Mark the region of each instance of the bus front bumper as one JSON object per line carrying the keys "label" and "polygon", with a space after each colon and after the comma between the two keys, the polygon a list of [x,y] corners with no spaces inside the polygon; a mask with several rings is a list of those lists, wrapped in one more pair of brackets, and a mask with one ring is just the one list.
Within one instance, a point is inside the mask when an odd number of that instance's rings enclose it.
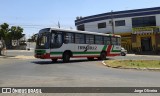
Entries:
{"label": "bus front bumper", "polygon": [[39,55],[35,54],[34,56],[35,58],[46,59],[50,59],[50,54],[49,53],[45,53],[47,54]]}

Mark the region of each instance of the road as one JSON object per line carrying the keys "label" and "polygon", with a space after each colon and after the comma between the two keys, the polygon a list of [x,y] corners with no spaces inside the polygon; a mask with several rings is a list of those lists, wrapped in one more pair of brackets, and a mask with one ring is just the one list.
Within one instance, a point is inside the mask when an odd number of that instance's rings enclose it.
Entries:
{"label": "road", "polygon": [[[108,68],[102,64],[100,63],[102,62],[97,60],[93,61],[88,61],[84,58],[85,59],[74,59],[69,63],[62,63],[62,61],[58,61],[57,63],[52,63],[51,60],[29,59],[22,59],[0,58],[0,86],[7,87],[38,87],[159,87],[160,85],[159,80],[160,82],[160,76],[159,72],[147,71],[128,70]],[[137,56],[127,56],[125,57],[114,57],[117,59],[121,59],[134,57],[137,58]],[[157,96],[160,94],[146,94],[144,96]],[[57,95],[62,96],[71,96],[66,94],[60,94],[62,95],[57,94]],[[123,94],[118,94],[121,96],[127,96],[129,95]],[[111,94],[108,96],[116,96],[115,94]],[[92,94],[91,96],[98,96],[96,94]],[[134,95],[130,94],[130,96],[137,96],[139,95]],[[106,96],[106,94],[101,94],[102,96]],[[31,52],[27,54],[34,54]],[[157,55],[155,58],[158,59]],[[144,56],[141,57],[144,59]],[[78,95],[82,96],[82,94]],[[25,54],[25,52],[22,53]],[[73,96],[75,95],[70,95]]]}

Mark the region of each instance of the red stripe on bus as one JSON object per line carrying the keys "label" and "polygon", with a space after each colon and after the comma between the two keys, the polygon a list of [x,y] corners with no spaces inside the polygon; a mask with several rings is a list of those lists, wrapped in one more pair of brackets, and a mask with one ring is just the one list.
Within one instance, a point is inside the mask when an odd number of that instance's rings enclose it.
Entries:
{"label": "red stripe on bus", "polygon": [[36,58],[46,59],[50,59],[50,55],[51,54],[47,53],[43,55],[35,55]]}
{"label": "red stripe on bus", "polygon": [[73,58],[78,58],[89,57],[99,57],[99,55],[95,55],[93,56],[73,56]]}
{"label": "red stripe on bus", "polygon": [[62,57],[52,57],[49,59],[62,59]]}
{"label": "red stripe on bus", "polygon": [[106,56],[120,56],[120,54],[109,54]]}
{"label": "red stripe on bus", "polygon": [[107,56],[110,56],[110,52],[111,52],[112,45],[108,45],[107,52]]}

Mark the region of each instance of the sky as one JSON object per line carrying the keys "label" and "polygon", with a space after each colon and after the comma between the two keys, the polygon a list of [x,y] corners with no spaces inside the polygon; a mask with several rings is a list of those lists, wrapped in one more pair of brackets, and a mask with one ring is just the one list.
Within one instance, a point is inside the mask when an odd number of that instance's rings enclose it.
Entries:
{"label": "sky", "polygon": [[136,9],[147,8],[156,7],[160,7],[160,0],[0,0],[0,24],[4,23],[5,22],[9,24],[11,26],[20,26],[25,29],[24,30],[24,35],[25,33],[27,37],[29,37],[38,32],[40,29],[48,27],[58,27],[58,22],[60,22],[61,28],[71,29],[70,28],[76,29],[75,24],[75,20],[77,16],[82,16],[82,17],[99,14],[113,11],[120,11]]}

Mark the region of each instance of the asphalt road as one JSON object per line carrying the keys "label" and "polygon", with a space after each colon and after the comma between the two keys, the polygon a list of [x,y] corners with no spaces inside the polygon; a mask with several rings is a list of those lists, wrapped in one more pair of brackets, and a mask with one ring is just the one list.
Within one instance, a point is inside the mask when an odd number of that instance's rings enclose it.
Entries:
{"label": "asphalt road", "polygon": [[[129,70],[117,69],[108,68],[100,63],[102,62],[97,60],[93,61],[88,61],[84,58],[85,59],[74,59],[69,63],[62,63],[62,61],[58,61],[57,63],[52,63],[51,60],[29,59],[23,59],[0,58],[0,86],[7,87],[60,87],[160,87],[160,72],[146,71]],[[117,96],[115,95],[122,96],[127,96],[129,95],[127,94],[56,94],[56,96],[76,96],[74,95],[83,96],[89,96],[87,95],[96,96],[98,95],[103,96]],[[134,57],[137,58],[137,56],[127,56],[125,57],[115,57],[115,59],[122,59]],[[159,96],[159,94],[143,94],[145,96]],[[130,94],[129,96],[142,96],[142,94]],[[154,56],[156,57],[150,56],[157,59],[160,57],[156,56]],[[48,96],[47,94],[43,94],[43,96]],[[34,54],[31,52],[27,54]],[[21,53],[25,54],[25,51]],[[144,59],[144,56],[142,56],[142,59]],[[150,57],[145,57],[148,58]],[[32,94],[27,94],[30,95]]]}

